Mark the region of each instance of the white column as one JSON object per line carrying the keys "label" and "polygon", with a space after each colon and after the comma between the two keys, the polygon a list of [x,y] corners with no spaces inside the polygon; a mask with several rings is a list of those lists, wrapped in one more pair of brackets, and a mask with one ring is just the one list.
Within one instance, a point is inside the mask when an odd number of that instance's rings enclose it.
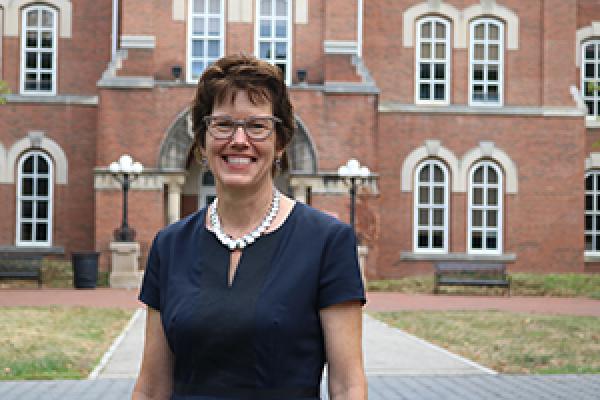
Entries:
{"label": "white column", "polygon": [[179,220],[181,216],[181,210],[180,203],[181,205],[182,186],[184,182],[184,176],[173,176],[168,179],[168,205],[167,209],[168,215],[168,223],[170,224],[175,222]]}

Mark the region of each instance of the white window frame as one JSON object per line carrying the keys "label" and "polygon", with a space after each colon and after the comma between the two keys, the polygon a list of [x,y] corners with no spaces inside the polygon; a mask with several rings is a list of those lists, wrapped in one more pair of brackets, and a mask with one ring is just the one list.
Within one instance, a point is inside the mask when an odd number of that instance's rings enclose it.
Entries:
{"label": "white window frame", "polygon": [[[469,254],[502,254],[503,248],[503,184],[503,172],[498,165],[490,161],[481,161],[472,166],[469,173],[468,198],[467,215],[468,225],[467,245]],[[486,249],[486,238],[487,236],[486,231],[496,231],[497,245],[497,249]],[[475,209],[483,210],[482,221],[482,228],[473,229],[472,211]],[[482,249],[472,249],[472,235],[474,230],[478,231],[482,231]],[[487,228],[487,210],[497,210],[497,226],[494,228]],[[473,189],[477,187],[483,189],[483,205],[473,205]],[[491,206],[487,204],[488,188],[497,188],[497,206]],[[488,167],[494,169],[498,177],[498,182],[494,184],[488,183],[487,172]],[[484,167],[484,172],[483,183],[474,183],[473,178],[476,170],[481,167]]]}
{"label": "white window frame", "polygon": [[[581,52],[581,91],[583,99],[586,105],[586,119],[595,119],[600,116],[600,90],[594,90],[591,96],[586,95],[586,87],[588,82],[594,82],[598,85],[600,85],[600,39],[593,40],[589,40],[582,43]],[[585,48],[589,45],[595,45],[595,57],[593,61],[586,60]],[[594,65],[594,74],[597,78],[585,78],[585,74],[586,64],[590,64],[590,63]],[[595,111],[591,115],[588,111],[587,104],[588,100],[594,103],[593,107]]]}
{"label": "white window frame", "polygon": [[[287,45],[287,58],[285,63],[275,59],[275,52],[273,51],[269,59],[262,59],[273,65],[280,64],[286,64],[285,82],[287,85],[291,85],[292,57],[292,25],[293,21],[292,14],[292,0],[287,0],[287,17],[279,17],[275,16],[275,6],[276,0],[272,0],[271,9],[271,14],[268,16],[261,16],[261,0],[255,0],[256,6],[255,10],[256,14],[255,25],[255,56],[260,59],[260,42],[270,42],[274,47],[273,43],[280,43],[285,42]],[[283,39],[279,38],[275,38],[275,20],[287,20],[287,38]],[[271,29],[272,35],[268,38],[262,39],[260,35],[260,24],[262,20],[267,20],[271,21]]]}
{"label": "white window frame", "polygon": [[[588,170],[585,175],[584,186],[585,196],[592,196],[592,210],[588,210],[584,201],[584,218],[588,216],[592,216],[592,230],[586,230],[586,221],[584,220],[584,255],[589,256],[600,256],[600,250],[587,250],[585,247],[585,236],[592,235],[592,247],[593,249],[596,236],[600,241],[600,226],[597,226],[593,229],[600,215],[600,208],[598,202],[600,199],[600,182],[598,181],[600,178],[600,170]],[[592,190],[588,190],[585,186],[585,181],[591,174],[593,183]]]}
{"label": "white window frame", "polygon": [[217,193],[216,192],[216,185],[210,185],[204,184],[204,178],[205,174],[210,173],[210,170],[202,170],[198,176],[198,209],[202,209],[203,207],[207,207],[209,204],[205,201],[208,196],[212,196],[216,197]]}
{"label": "white window frame", "polygon": [[[58,13],[54,8],[43,5],[33,5],[23,9],[21,13],[21,44],[20,59],[21,57],[20,90],[21,94],[32,95],[52,96],[56,95],[57,89],[57,55],[58,39],[57,35]],[[26,70],[26,55],[27,51],[26,46],[27,32],[35,29],[29,29],[27,25],[27,13],[31,11],[36,11],[40,13],[43,11],[48,11],[52,14],[53,22],[52,28],[42,28],[38,26],[35,30],[38,34],[38,39],[41,38],[40,32],[52,32],[52,48],[48,49],[43,49],[43,52],[52,52],[52,69],[49,71],[44,69],[44,73],[50,73],[52,77],[52,88],[50,91],[34,90],[26,90],[25,83],[27,72],[35,72],[39,76],[41,73],[41,55],[42,51],[41,44],[41,40],[38,40],[38,46],[36,50],[38,67],[35,69],[30,69]]]}
{"label": "white window frame", "polygon": [[[199,77],[194,80],[192,67],[194,61],[200,61],[204,62],[204,68],[201,73],[202,74],[208,65],[224,55],[225,49],[225,7],[224,0],[220,0],[220,14],[215,14],[206,12],[200,13],[194,13],[194,0],[188,0],[187,33],[186,51],[187,55],[186,60],[186,79],[188,83],[197,83]],[[209,35],[208,28],[208,18],[220,18],[220,36]],[[193,33],[193,21],[194,17],[204,17],[205,25],[204,35],[197,35]],[[204,57],[193,57],[192,53],[193,49],[193,40],[204,40]],[[219,40],[220,44],[218,57],[208,57],[208,40]],[[208,11],[208,4],[210,0],[205,0],[205,11]]]}
{"label": "white window frame", "polygon": [[[449,176],[447,167],[443,162],[433,159],[427,159],[420,163],[415,170],[414,182],[413,219],[413,249],[415,253],[439,253],[443,254],[448,253],[449,233],[449,214],[450,210],[449,197]],[[432,243],[433,233],[433,208],[443,209],[444,213],[443,230],[443,248],[433,248]],[[433,187],[442,187],[444,190],[444,197],[442,206],[433,204]],[[418,242],[418,231],[428,229],[429,240],[427,248],[419,247]],[[429,202],[424,205],[419,205],[419,187],[428,187]],[[419,226],[419,208],[428,209],[428,225]],[[423,183],[419,179],[421,170],[426,166],[430,166],[429,182]],[[434,167],[439,167],[442,171],[444,179],[442,183],[437,183],[433,181],[434,172]],[[434,229],[438,231],[443,229]]]}
{"label": "white window frame", "polygon": [[[504,77],[503,73],[504,67],[504,24],[497,20],[489,18],[481,18],[471,21],[470,26],[469,66],[469,105],[474,106],[503,106],[503,95]],[[473,97],[474,93],[473,88],[475,84],[479,84],[483,85],[485,89],[484,94],[488,95],[487,87],[489,83],[498,85],[498,101],[480,100],[475,100]],[[473,75],[475,64],[484,64],[484,79],[480,81],[475,81]],[[490,65],[496,65],[498,68],[498,81],[488,81],[488,76],[487,72]],[[483,44],[484,48],[484,60],[474,60],[475,51],[475,44]],[[494,44],[498,45],[498,61],[489,60],[489,46]],[[498,29],[499,39],[495,40],[489,39],[489,25],[495,25]],[[484,39],[475,39],[475,26],[484,24]]]}
{"label": "white window frame", "polygon": [[[52,243],[53,219],[53,212],[54,166],[50,157],[45,153],[41,151],[28,151],[21,156],[18,163],[18,177],[16,199],[17,197],[16,230],[16,246],[41,247],[50,247]],[[23,173],[23,165],[26,159],[37,156],[44,158],[48,165],[48,174],[37,174],[37,164],[34,164],[34,169],[33,173]],[[37,223],[45,221],[46,222],[48,231],[46,241],[35,241]],[[48,196],[35,196],[38,178],[48,178]],[[32,241],[21,240],[21,224],[25,222],[32,222]],[[48,201],[47,219],[36,219],[37,208],[37,201]],[[22,201],[29,200],[33,202],[32,208],[32,218],[27,218],[25,220],[21,217]],[[24,178],[33,178],[33,196],[22,196],[22,186]]]}
{"label": "white window frame", "polygon": [[[450,46],[451,27],[450,22],[443,18],[430,16],[420,19],[416,25],[416,35],[415,80],[415,104],[421,104],[450,105],[451,66],[451,56],[452,50]],[[435,68],[430,68],[430,79],[420,79],[420,62],[425,62],[430,64],[443,63],[445,66],[445,79],[441,80],[434,79]],[[444,100],[434,100],[434,83],[443,83],[445,87],[444,92]],[[435,43],[444,43],[446,52],[444,60],[437,60],[434,58],[435,52]],[[431,44],[431,59],[421,59],[421,44],[425,41]],[[430,83],[430,99],[420,99],[420,83]],[[432,23],[431,39],[421,39],[421,27],[426,23]],[[435,38],[435,27],[436,23],[442,23],[445,27],[446,34],[444,39],[439,39]]]}

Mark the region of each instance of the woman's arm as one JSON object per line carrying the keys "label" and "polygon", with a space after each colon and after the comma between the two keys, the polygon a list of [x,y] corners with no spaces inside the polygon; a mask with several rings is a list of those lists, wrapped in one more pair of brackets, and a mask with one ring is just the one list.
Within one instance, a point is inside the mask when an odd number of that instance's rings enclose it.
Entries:
{"label": "woman's arm", "polygon": [[172,381],[174,357],[168,345],[161,322],[160,313],[154,309],[148,306],[147,313],[145,340],[144,350],[140,372],[133,391],[132,400],[166,400],[170,399],[172,392]]}
{"label": "woman's arm", "polygon": [[367,400],[367,387],[363,364],[362,347],[362,311],[360,301],[351,301],[327,307],[320,311],[320,317],[324,335],[326,355],[328,366],[328,383],[330,400]]}

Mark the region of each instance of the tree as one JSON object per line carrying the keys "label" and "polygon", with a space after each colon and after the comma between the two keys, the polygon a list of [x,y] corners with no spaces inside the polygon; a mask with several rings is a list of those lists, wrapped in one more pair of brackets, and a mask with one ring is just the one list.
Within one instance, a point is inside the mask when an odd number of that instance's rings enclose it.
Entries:
{"label": "tree", "polygon": [[3,96],[9,94],[10,94],[10,90],[6,82],[1,80],[0,81],[0,104],[5,104],[6,102],[6,98]]}

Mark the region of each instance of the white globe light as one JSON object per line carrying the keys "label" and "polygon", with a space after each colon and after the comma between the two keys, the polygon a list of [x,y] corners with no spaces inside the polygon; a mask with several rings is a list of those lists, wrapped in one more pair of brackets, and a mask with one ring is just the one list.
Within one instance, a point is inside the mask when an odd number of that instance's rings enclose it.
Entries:
{"label": "white globe light", "polygon": [[133,173],[137,174],[141,174],[143,170],[143,165],[139,162],[135,162],[132,167],[132,169]]}
{"label": "white globe light", "polygon": [[347,161],[347,166],[349,170],[349,171],[352,175],[356,175],[360,167],[360,163],[355,159],[351,159]]}
{"label": "white globe light", "polygon": [[119,173],[120,171],[120,167],[118,163],[116,162],[112,162],[109,166],[109,171],[114,174]]}
{"label": "white globe light", "polygon": [[360,169],[360,176],[364,178],[369,177],[370,173],[370,172],[368,168],[369,167],[363,166]]}
{"label": "white globe light", "polygon": [[338,167],[338,175],[344,177],[349,175],[348,167],[345,165]]}

